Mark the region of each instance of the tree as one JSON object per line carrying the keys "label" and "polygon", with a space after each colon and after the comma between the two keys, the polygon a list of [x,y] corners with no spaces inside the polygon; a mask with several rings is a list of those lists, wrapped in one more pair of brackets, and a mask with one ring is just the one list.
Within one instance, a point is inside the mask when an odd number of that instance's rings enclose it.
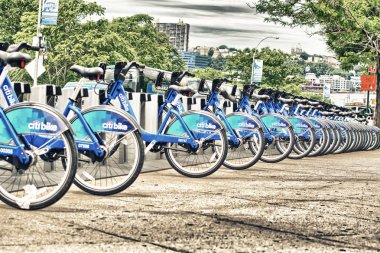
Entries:
{"label": "tree", "polygon": [[[280,89],[287,85],[294,85],[300,87],[300,85],[304,83],[303,75],[303,69],[297,60],[293,59],[291,55],[280,50],[267,48],[264,48],[259,51],[256,51],[255,59],[260,59],[264,61],[263,76],[262,84],[273,88]],[[242,83],[246,84],[250,83],[251,75],[251,69],[253,54],[256,50],[247,48],[243,50],[238,50],[234,56],[228,56],[227,59],[225,70],[228,74],[227,76],[231,79],[236,79],[241,80]],[[287,78],[291,76],[293,78]]]}
{"label": "tree", "polygon": [[211,68],[207,68],[203,69],[197,69],[191,72],[197,76],[195,77],[202,79],[211,80],[219,78],[224,78],[225,76],[225,74],[221,71]]}
{"label": "tree", "polygon": [[303,60],[307,60],[310,56],[308,53],[304,52],[303,51],[300,55],[300,56]]}
{"label": "tree", "polygon": [[211,58],[209,59],[210,61],[210,68],[212,68],[218,70],[223,70],[225,67],[226,62],[226,58],[222,57],[223,56],[219,56],[215,58]]}
{"label": "tree", "polygon": [[[89,3],[83,0],[60,0],[58,22],[57,26],[48,26],[43,29],[43,34],[46,38],[48,51],[44,63],[47,71],[38,81],[61,85],[78,78],[68,70],[73,63],[88,66],[96,66],[98,62],[104,62],[108,64],[113,64],[118,61],[138,61],[148,66],[172,71],[183,69],[184,64],[177,51],[170,43],[168,37],[157,30],[153,22],[153,18],[147,15],[137,15],[129,17],[115,19],[111,21],[104,19],[82,22],[95,15],[101,17],[104,13],[104,8],[96,3]],[[31,38],[35,35],[35,29],[37,21],[37,10],[38,4],[35,0],[35,4],[17,17],[9,17],[19,24],[16,29],[16,33],[10,34],[5,30],[0,30],[0,39],[7,38],[13,43],[23,41],[31,42]],[[23,10],[30,5],[26,3],[12,0],[20,4],[20,9]],[[24,75],[20,77],[24,80],[30,77]]]}
{"label": "tree", "polygon": [[323,63],[308,63],[308,66],[310,66],[310,71],[307,72],[314,73],[317,75],[317,76],[331,74],[336,70],[334,68],[327,64],[322,62]]}
{"label": "tree", "polygon": [[324,36],[328,45],[334,50],[342,62],[344,68],[348,68],[357,63],[376,63],[377,69],[377,81],[375,119],[375,124],[380,128],[380,34],[379,30],[380,24],[380,6],[378,0],[317,0],[313,1],[295,0],[291,1],[275,0],[259,0],[250,5],[258,12],[268,14],[266,20],[284,25],[293,26],[304,26],[315,27],[319,29],[318,33]]}
{"label": "tree", "polygon": [[214,49],[212,48],[210,48],[208,52],[208,57],[212,57],[214,54]]}

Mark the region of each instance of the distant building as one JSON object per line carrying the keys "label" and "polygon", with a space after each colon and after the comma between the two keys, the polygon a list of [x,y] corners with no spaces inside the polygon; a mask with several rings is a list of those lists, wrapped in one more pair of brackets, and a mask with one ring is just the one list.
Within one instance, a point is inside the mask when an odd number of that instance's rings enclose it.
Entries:
{"label": "distant building", "polygon": [[215,48],[204,46],[197,46],[191,49],[193,50],[190,51],[198,53],[202,56],[208,56],[208,54],[210,50],[214,50],[215,52]]}
{"label": "distant building", "polygon": [[352,82],[349,80],[345,79],[345,78],[338,75],[332,75],[334,76],[326,75],[321,75],[319,78],[320,83],[323,84],[327,83],[331,85],[331,90],[334,92],[346,92],[352,90],[353,86]]}
{"label": "distant building", "polygon": [[156,25],[159,31],[164,33],[168,36],[171,43],[176,47],[178,51],[188,51],[189,47],[189,41],[190,25],[185,23],[181,20],[177,23],[156,23]]}
{"label": "distant building", "polygon": [[295,46],[297,47],[292,47],[291,49],[291,53],[294,57],[295,56],[299,55],[303,53],[303,51],[300,45]]}
{"label": "distant building", "polygon": [[[316,74],[314,73],[306,73],[305,78],[307,82],[312,83],[312,84],[317,83],[317,79],[318,81]],[[319,84],[319,81],[318,82]]]}
{"label": "distant building", "polygon": [[309,56],[307,60],[307,62],[318,63],[323,62],[323,58],[318,56]]}
{"label": "distant building", "polygon": [[339,60],[335,57],[331,56],[325,56],[323,59],[325,63],[335,68],[340,68],[341,64]]}
{"label": "distant building", "polygon": [[180,52],[181,57],[187,66],[188,69],[190,70],[207,68],[209,65],[209,60],[207,56],[203,56],[201,55],[197,52],[187,52],[184,51]]}

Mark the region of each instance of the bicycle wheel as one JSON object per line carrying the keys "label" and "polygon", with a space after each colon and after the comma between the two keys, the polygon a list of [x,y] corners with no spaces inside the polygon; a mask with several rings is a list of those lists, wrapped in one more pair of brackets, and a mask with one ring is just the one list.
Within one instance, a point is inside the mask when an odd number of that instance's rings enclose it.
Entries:
{"label": "bicycle wheel", "polygon": [[[83,149],[82,141],[78,148],[79,156],[79,163],[75,179],[74,184],[84,191],[94,195],[110,195],[118,193],[126,189],[136,180],[142,169],[144,160],[144,145],[139,132],[136,128],[132,127],[124,130],[120,125],[116,127],[110,127],[113,123],[103,128],[104,122],[125,122],[120,124],[128,125],[133,120],[122,111],[113,107],[103,106],[96,106],[83,111],[83,115],[87,123],[103,144],[101,147],[105,153],[102,157],[96,156],[93,150]],[[81,129],[81,122],[76,117],[71,120],[74,129]],[[76,133],[75,140],[79,142],[83,137],[80,133]]]}
{"label": "bicycle wheel", "polygon": [[288,118],[292,123],[294,131],[296,137],[296,141],[293,150],[288,156],[288,158],[293,159],[301,159],[309,155],[312,151],[313,150],[316,143],[316,138],[315,131],[310,122],[309,122],[302,118],[292,117]]}
{"label": "bicycle wheel", "polygon": [[[7,117],[18,135],[20,141],[23,145],[23,152],[27,154],[30,160],[27,164],[20,163],[17,157],[12,155],[0,158],[0,199],[5,203],[15,208],[21,209],[32,210],[44,208],[56,203],[69,190],[74,178],[77,166],[77,152],[71,131],[69,129],[69,123],[52,108],[45,106],[40,106],[34,103],[20,103],[5,110]],[[4,138],[4,132],[2,134]]]}
{"label": "bicycle wheel", "polygon": [[[195,139],[199,143],[197,148],[191,147],[191,145],[184,143],[167,143],[165,147],[165,155],[170,165],[179,173],[187,177],[198,178],[205,177],[214,173],[221,167],[227,155],[228,145],[228,141],[225,129],[224,129],[220,120],[210,113],[205,111],[189,111],[182,114],[181,117]],[[181,136],[185,138],[188,137],[180,122],[176,117],[168,123],[164,133],[168,135]]]}
{"label": "bicycle wheel", "polygon": [[281,161],[287,158],[290,153],[293,149],[295,142],[295,137],[293,129],[291,123],[285,117],[274,115],[269,115],[262,118],[263,122],[267,128],[273,140],[271,141],[267,141],[263,154],[260,159],[261,160],[268,163],[276,163]]}
{"label": "bicycle wheel", "polygon": [[241,170],[249,168],[258,162],[264,151],[265,145],[265,140],[264,135],[261,124],[253,117],[243,113],[234,113],[227,115],[226,120],[228,121],[224,124],[229,124],[232,129],[234,130],[235,134],[241,141],[239,145],[234,144],[232,141],[229,141],[228,153],[223,165],[230,169],[237,170]]}
{"label": "bicycle wheel", "polygon": [[315,144],[313,149],[308,156],[313,157],[318,156],[323,154],[323,150],[324,150],[327,144],[330,140],[330,136],[325,125],[321,122],[316,120],[317,119],[309,119],[310,121],[313,125],[315,130],[316,140],[316,144]]}

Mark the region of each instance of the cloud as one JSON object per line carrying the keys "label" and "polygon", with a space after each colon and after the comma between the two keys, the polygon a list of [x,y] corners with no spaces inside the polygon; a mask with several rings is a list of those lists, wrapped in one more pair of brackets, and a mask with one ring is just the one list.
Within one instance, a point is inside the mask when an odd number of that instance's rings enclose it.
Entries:
{"label": "cloud", "polygon": [[269,46],[281,49],[289,52],[291,48],[300,44],[303,49],[310,53],[328,54],[326,43],[319,37],[314,37],[310,38],[305,32],[303,28],[298,28],[292,29],[271,23],[264,22],[264,16],[255,14],[253,10],[248,7],[246,3],[251,0],[95,0],[106,8],[106,16],[109,18],[121,16],[130,16],[136,14],[144,13],[152,16],[160,22],[177,22],[180,18],[186,23],[190,23],[190,45],[195,46],[199,45],[216,46],[223,44],[238,48],[251,47],[255,45],[263,38],[267,36],[279,36],[280,40],[266,40],[262,46]]}
{"label": "cloud", "polygon": [[226,27],[205,26],[199,26],[195,25],[197,26],[191,26],[191,31],[200,35],[203,36],[203,34],[208,34],[208,35],[212,34],[218,36],[233,35],[235,38],[237,34],[238,36],[239,37],[245,37],[253,34],[264,35],[274,35],[276,31],[272,31],[263,29],[245,29]]}

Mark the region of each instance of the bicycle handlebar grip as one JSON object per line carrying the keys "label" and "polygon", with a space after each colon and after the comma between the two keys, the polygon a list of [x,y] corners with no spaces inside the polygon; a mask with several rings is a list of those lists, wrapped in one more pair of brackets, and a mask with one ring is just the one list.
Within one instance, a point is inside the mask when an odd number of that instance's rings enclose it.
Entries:
{"label": "bicycle handlebar grip", "polygon": [[37,53],[40,49],[40,47],[29,45],[27,45],[26,49],[32,51],[36,51]]}

